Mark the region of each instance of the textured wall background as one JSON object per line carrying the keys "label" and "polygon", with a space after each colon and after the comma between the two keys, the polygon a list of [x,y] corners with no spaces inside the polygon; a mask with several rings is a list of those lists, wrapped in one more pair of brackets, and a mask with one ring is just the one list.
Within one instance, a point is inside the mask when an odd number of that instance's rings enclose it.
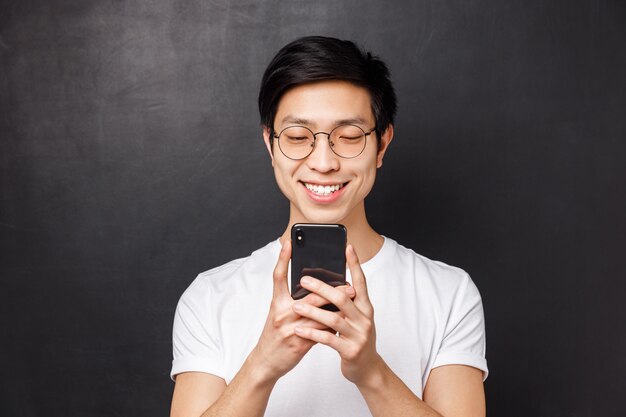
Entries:
{"label": "textured wall background", "polygon": [[167,416],[173,384],[168,377],[171,358],[171,327],[176,301],[197,273],[248,253],[278,236],[286,225],[287,205],[276,187],[261,136],[255,100],[262,72],[274,53],[285,43],[303,35],[320,34],[352,39],[382,56],[389,64],[399,97],[396,137],[367,206],[374,228],[425,255],[467,269],[481,290],[486,314],[490,376],[486,384],[490,416],[619,416],[626,385],[626,349],[623,257],[626,246],[626,121],[626,5],[621,1],[499,1],[495,0],[391,1],[222,1],[109,0],[57,1],[0,1],[0,367],[4,374],[0,395],[1,416]]}

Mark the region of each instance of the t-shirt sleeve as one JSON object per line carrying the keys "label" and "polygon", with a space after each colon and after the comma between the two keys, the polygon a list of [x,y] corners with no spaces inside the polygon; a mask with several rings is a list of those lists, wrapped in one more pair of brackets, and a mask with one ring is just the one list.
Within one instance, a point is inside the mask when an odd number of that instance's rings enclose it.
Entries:
{"label": "t-shirt sleeve", "polygon": [[209,313],[210,296],[199,277],[185,292],[181,297],[177,306],[173,326],[173,360],[170,376],[173,381],[178,373],[193,371],[209,373],[223,378],[223,364],[220,346],[220,338],[212,321],[213,317]]}
{"label": "t-shirt sleeve", "polygon": [[466,273],[453,298],[452,305],[445,329],[445,334],[440,348],[432,368],[447,365],[457,364],[475,367],[483,371],[483,380],[487,379],[488,371],[485,355],[486,351],[484,316],[482,302],[478,289]]}

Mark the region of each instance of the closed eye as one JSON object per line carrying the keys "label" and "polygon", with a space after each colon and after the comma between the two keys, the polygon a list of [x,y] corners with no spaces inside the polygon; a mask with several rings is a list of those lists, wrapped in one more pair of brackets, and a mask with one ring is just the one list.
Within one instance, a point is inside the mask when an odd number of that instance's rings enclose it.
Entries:
{"label": "closed eye", "polygon": [[343,135],[345,136],[340,136],[340,138],[338,139],[349,141],[353,141],[358,140],[362,138],[362,135],[354,136],[347,136]]}

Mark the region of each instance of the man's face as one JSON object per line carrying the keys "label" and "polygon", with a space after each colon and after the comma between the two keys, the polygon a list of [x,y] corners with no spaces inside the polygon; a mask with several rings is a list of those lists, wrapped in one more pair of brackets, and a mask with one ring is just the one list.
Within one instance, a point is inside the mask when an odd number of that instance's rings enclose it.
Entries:
{"label": "man's face", "polygon": [[[278,186],[291,203],[291,219],[298,222],[333,223],[348,223],[358,213],[363,213],[364,199],[370,191],[374,183],[377,167],[381,166],[384,153],[392,137],[393,130],[390,126],[381,139],[381,148],[378,152],[376,132],[366,137],[366,149],[358,156],[351,159],[344,159],[335,154],[331,149],[326,134],[317,135],[314,151],[303,160],[291,160],[280,151],[276,138],[273,144],[273,153],[270,149],[269,130],[265,128],[264,135],[266,144],[270,153]],[[371,108],[370,96],[367,90],[344,81],[323,81],[295,87],[287,91],[281,98],[274,122],[274,131],[279,132],[288,126],[299,125],[305,126],[314,132],[329,132],[338,125],[347,123],[354,124],[369,132],[376,124]],[[321,186],[329,186],[337,190],[328,194],[328,189],[322,191]]]}

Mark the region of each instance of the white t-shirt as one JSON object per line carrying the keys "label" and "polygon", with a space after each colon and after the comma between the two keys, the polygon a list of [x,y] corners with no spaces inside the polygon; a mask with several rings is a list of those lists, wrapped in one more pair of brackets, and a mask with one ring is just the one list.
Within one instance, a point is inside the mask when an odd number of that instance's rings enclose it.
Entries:
{"label": "white t-shirt", "polygon": [[[485,379],[488,373],[485,355],[484,316],[479,292],[467,273],[462,270],[421,256],[385,237],[383,246],[372,259],[362,265],[374,311],[378,353],[405,384],[420,398],[431,370],[439,366],[451,364],[468,365],[482,370]],[[272,273],[279,255],[280,243],[276,240],[247,256],[200,274],[183,294],[177,306],[173,330],[173,362],[171,377],[186,371],[206,372],[221,377],[229,384],[257,342],[264,326],[272,296]],[[364,416],[371,415],[356,386],[341,376],[339,353],[319,343],[311,349],[294,369],[280,379],[271,393],[265,416]],[[347,281],[352,281],[348,270]]]}

